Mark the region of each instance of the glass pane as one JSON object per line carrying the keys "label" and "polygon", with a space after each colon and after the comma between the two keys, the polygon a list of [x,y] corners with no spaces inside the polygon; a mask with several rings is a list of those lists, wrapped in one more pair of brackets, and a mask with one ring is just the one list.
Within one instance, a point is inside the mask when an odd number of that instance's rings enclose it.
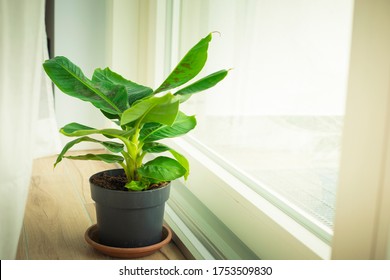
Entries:
{"label": "glass pane", "polygon": [[196,35],[205,36],[208,32],[216,30],[222,35],[215,34],[209,50],[209,60],[206,69],[208,73],[224,68],[233,68],[226,79],[215,88],[190,99],[185,105],[184,112],[197,114],[198,126],[191,135],[257,182],[258,193],[268,190],[293,207],[297,207],[314,222],[328,229],[332,230],[339,163],[340,145],[346,95],[352,4],[351,0],[254,0],[225,0],[199,1],[183,0],[181,8],[180,37],[180,55],[184,54],[196,41]]}

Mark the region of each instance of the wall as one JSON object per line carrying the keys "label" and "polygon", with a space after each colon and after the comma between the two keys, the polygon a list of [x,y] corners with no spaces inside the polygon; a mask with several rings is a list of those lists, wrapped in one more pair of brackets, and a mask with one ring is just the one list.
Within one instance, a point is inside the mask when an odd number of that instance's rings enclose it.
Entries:
{"label": "wall", "polygon": [[[104,68],[109,64],[110,58],[107,43],[109,42],[110,32],[109,16],[110,10],[110,1],[100,0],[55,0],[55,56],[65,56],[81,68],[86,76],[91,78],[94,69],[99,67]],[[55,102],[57,122],[59,127],[71,122],[77,122],[94,127],[101,127],[106,125],[106,120],[96,108],[90,104],[68,96],[57,90],[55,92]],[[78,145],[79,148],[92,148],[95,146],[87,145]],[[67,142],[70,139],[62,139]]]}

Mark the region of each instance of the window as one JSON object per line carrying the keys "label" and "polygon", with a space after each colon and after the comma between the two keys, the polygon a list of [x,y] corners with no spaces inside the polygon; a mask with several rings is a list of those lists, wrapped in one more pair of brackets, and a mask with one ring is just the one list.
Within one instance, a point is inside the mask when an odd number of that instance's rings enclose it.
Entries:
{"label": "window", "polygon": [[198,127],[192,134],[192,143],[214,154],[240,178],[249,181],[254,191],[267,198],[324,239],[330,242],[333,224],[336,189],[338,178],[340,148],[346,92],[352,5],[352,1],[244,1],[240,0],[218,1],[185,1],[181,2],[181,14],[179,26],[180,55],[184,54],[193,43],[194,34],[206,35],[209,31],[218,30],[222,35],[215,34],[210,49],[209,61],[207,67],[209,72],[224,68],[233,68],[226,79],[209,93],[194,97],[186,103],[186,110],[197,115]]}

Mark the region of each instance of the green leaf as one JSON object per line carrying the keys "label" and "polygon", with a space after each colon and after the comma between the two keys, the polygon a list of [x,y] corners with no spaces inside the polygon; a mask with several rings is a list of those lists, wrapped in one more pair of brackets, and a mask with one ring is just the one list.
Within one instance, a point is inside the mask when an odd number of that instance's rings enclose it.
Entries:
{"label": "green leaf", "polygon": [[123,150],[124,146],[123,144],[109,141],[101,141],[91,138],[87,136],[83,136],[67,143],[62,150],[58,156],[56,161],[54,165],[54,168],[61,161],[67,151],[75,145],[81,142],[92,142],[101,144],[110,151],[116,153],[120,152]]}
{"label": "green leaf", "polygon": [[193,116],[188,116],[181,112],[179,112],[175,121],[171,126],[158,124],[159,123],[149,123],[145,124],[141,130],[140,135],[140,140],[145,143],[152,142],[163,139],[177,137],[186,134],[196,126],[196,118]]}
{"label": "green leaf", "polygon": [[171,148],[163,144],[156,142],[148,142],[150,143],[145,143],[143,147],[143,151],[147,152],[148,153],[160,153],[165,152],[170,150]]}
{"label": "green leaf", "polygon": [[87,155],[68,156],[64,156],[64,158],[66,158],[74,160],[93,160],[102,161],[108,163],[121,163],[124,161],[123,157],[117,155],[107,154],[85,154]]}
{"label": "green leaf", "polygon": [[101,130],[90,127],[77,123],[69,123],[59,130],[62,134],[67,136],[72,137],[84,136],[94,134],[101,134],[107,137],[119,138],[120,139],[127,136],[132,131],[125,131],[117,129],[101,129]]}
{"label": "green leaf", "polygon": [[98,143],[102,144],[105,148],[114,153],[119,153],[123,151],[124,145],[120,143],[109,141],[102,141],[96,140],[96,143]]}
{"label": "green leaf", "polygon": [[178,95],[184,97],[181,101],[182,102],[187,100],[192,94],[206,90],[214,86],[225,78],[229,71],[225,70],[221,70],[219,71],[211,74],[182,89],[178,91],[173,95],[177,96]]}
{"label": "green leaf", "polygon": [[43,65],[44,69],[49,77],[60,90],[69,95],[91,103],[98,108],[106,112],[113,114],[118,114],[128,107],[127,94],[125,88],[122,86],[116,86],[109,83],[102,83],[104,82],[95,83],[86,78],[80,68],[74,64],[68,59],[65,57],[59,56],[45,61]]}
{"label": "green leaf", "polygon": [[190,169],[188,160],[182,155],[176,151],[164,144],[163,144],[156,142],[149,142],[151,143],[146,143],[143,148],[144,151],[148,153],[159,153],[166,152],[166,151],[170,152],[181,165],[186,169],[186,173],[184,174],[184,178],[187,179],[189,174]]}
{"label": "green leaf", "polygon": [[153,92],[156,93],[166,91],[177,87],[184,84],[194,78],[203,68],[207,60],[207,54],[209,43],[213,37],[211,33],[202,39],[193,47],[192,47],[175,68],[162,84]]}
{"label": "green leaf", "polygon": [[92,81],[108,81],[114,84],[118,84],[124,86],[126,89],[128,97],[128,102],[130,106],[136,101],[146,97],[152,95],[153,89],[136,83],[128,80],[124,78],[120,75],[114,72],[108,68],[102,69],[96,69],[93,74]]}
{"label": "green leaf", "polygon": [[172,149],[168,150],[183,167],[186,171],[184,175],[183,175],[185,180],[187,180],[188,176],[189,176],[190,168],[188,160],[183,155]]}
{"label": "green leaf", "polygon": [[151,97],[138,102],[123,113],[121,119],[121,126],[129,123],[135,121],[139,122],[141,124],[148,122],[157,122],[163,124],[169,125],[173,124],[177,116],[179,109],[179,103],[172,94],[167,94],[161,97]]}
{"label": "green leaf", "polygon": [[106,112],[102,110],[100,110],[105,117],[111,120],[118,120],[120,119],[120,115],[118,114],[113,114]]}
{"label": "green leaf", "polygon": [[147,188],[148,186],[149,185],[142,181],[130,181],[124,186],[128,189],[134,191],[141,191]]}
{"label": "green leaf", "polygon": [[[104,82],[98,81],[100,82],[92,82],[93,87],[104,94],[104,96],[110,100],[119,110],[114,111],[118,114],[119,114],[124,111],[129,107],[127,99],[127,94],[125,86],[112,84],[108,82]],[[97,107],[99,108],[103,111],[107,111],[107,113],[111,113],[113,112],[108,111],[103,107],[104,108]]]}
{"label": "green leaf", "polygon": [[162,156],[154,159],[148,162],[144,165],[139,168],[138,172],[141,176],[162,182],[165,181],[171,181],[181,177],[186,174],[186,169],[177,161],[171,158]]}
{"label": "green leaf", "polygon": [[[96,130],[96,129],[85,125],[73,122],[66,125],[62,128],[60,130],[61,133],[67,136],[82,136],[80,135],[72,135],[74,132],[86,130],[87,131],[92,130]],[[88,134],[93,134],[91,133],[90,133]],[[85,135],[87,135],[86,133]]]}

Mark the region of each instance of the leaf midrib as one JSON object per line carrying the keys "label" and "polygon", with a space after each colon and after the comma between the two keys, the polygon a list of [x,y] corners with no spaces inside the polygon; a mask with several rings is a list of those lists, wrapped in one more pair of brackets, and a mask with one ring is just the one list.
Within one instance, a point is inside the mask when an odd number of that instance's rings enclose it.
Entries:
{"label": "leaf midrib", "polygon": [[[79,81],[89,89],[95,93],[101,98],[105,101],[113,108],[119,113],[122,113],[120,109],[113,103],[112,103],[110,99],[102,93],[91,86],[87,83],[86,83],[78,76],[69,70],[62,64],[60,64],[61,67],[72,76],[75,78]],[[89,79],[87,78],[86,78],[87,80]]]}

